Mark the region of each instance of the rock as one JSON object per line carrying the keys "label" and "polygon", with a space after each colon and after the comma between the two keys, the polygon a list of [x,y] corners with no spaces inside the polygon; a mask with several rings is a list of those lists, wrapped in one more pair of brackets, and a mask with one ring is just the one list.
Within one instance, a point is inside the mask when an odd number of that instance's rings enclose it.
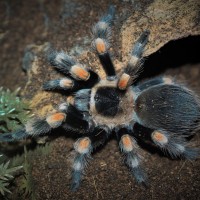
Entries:
{"label": "rock", "polygon": [[[133,5],[133,10],[127,20],[123,21],[121,28],[116,31],[121,37],[121,44],[122,62],[114,58],[114,63],[117,70],[118,70],[125,66],[129,58],[129,55],[134,43],[144,30],[150,30],[150,35],[149,42],[144,53],[146,57],[157,51],[168,42],[193,35],[200,35],[200,25],[199,27],[200,19],[199,13],[200,7],[200,1],[196,0],[185,1],[179,0],[174,1],[168,0],[164,1],[160,0],[156,0],[151,3],[145,4],[139,10],[138,7]],[[36,114],[43,116],[49,112],[53,112],[55,107],[66,100],[66,96],[50,92],[46,92],[42,90],[42,84],[46,81],[63,76],[49,65],[46,60],[41,60],[41,55],[44,55],[49,44],[45,43],[44,45],[32,45],[35,57],[31,68],[28,72],[28,82],[25,88],[24,93],[25,98],[31,101],[31,107]],[[106,75],[102,72],[99,60],[97,58],[93,52],[84,51],[76,58],[81,62],[86,63],[90,66],[95,66],[95,70],[102,76]],[[85,43],[86,47],[80,49],[88,49],[89,42]],[[119,15],[117,12],[118,17],[119,19]]]}
{"label": "rock", "polygon": [[175,40],[186,37],[190,35],[200,35],[200,12],[199,14],[200,6],[200,1],[196,0],[187,1],[179,0],[174,1],[168,0],[163,1],[161,0],[154,0],[152,3],[147,5],[144,10],[134,11],[132,15],[124,22],[121,30],[122,46],[122,55],[123,61],[127,61],[128,55],[131,50],[132,46],[139,36],[144,30],[150,30],[150,35],[149,42],[146,49],[145,54],[147,56],[157,51],[164,45],[170,41]]}

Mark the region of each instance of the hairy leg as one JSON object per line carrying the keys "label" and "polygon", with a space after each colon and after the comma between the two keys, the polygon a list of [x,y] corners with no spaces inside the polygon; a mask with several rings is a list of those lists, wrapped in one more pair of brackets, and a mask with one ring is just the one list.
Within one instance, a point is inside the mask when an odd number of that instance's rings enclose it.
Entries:
{"label": "hairy leg", "polygon": [[125,130],[120,130],[118,134],[119,134],[120,138],[119,145],[121,150],[124,155],[124,161],[127,166],[130,170],[132,174],[135,178],[138,183],[141,183],[146,184],[147,180],[146,174],[145,173],[142,169],[141,166],[142,158],[139,152],[139,148],[135,139]]}
{"label": "hairy leg", "polygon": [[185,138],[180,136],[175,136],[177,135],[170,134],[164,131],[160,131],[156,130],[152,132],[151,136],[152,140],[155,144],[157,146],[164,152],[166,152],[167,151],[172,158],[183,157],[181,158],[190,159],[196,159],[199,155],[199,150],[200,149],[196,148],[189,147],[187,142]]}
{"label": "hairy leg", "polygon": [[111,25],[113,21],[115,10],[116,9],[112,6],[110,6],[107,14],[100,18],[100,20],[94,25],[93,30],[92,29],[94,39],[93,40],[92,45],[97,54],[104,69],[108,77],[109,76],[114,76],[116,75],[114,67],[108,50],[110,46],[111,30]]}
{"label": "hairy leg", "polygon": [[121,90],[126,90],[126,88],[134,83],[134,82],[138,77],[141,72],[143,63],[142,56],[143,52],[148,40],[149,32],[150,31],[144,31],[136,42],[133,49],[131,53],[131,57],[127,66],[119,79],[118,84],[118,88]]}

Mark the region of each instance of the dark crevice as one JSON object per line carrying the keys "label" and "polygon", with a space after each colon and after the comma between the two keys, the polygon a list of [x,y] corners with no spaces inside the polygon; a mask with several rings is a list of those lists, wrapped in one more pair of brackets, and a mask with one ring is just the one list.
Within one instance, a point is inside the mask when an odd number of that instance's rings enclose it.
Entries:
{"label": "dark crevice", "polygon": [[152,54],[148,57],[147,58],[144,64],[144,70],[141,75],[139,79],[149,78],[154,76],[159,75],[166,71],[166,69],[172,68],[176,68],[187,64],[193,64],[200,63],[200,36],[188,36],[187,38],[183,38],[178,40],[171,41],[165,45],[156,52]]}

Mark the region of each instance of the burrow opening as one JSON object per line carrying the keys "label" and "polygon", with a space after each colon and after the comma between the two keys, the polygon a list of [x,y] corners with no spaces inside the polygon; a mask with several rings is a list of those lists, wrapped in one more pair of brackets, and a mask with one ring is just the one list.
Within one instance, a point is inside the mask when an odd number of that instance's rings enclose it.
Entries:
{"label": "burrow opening", "polygon": [[144,70],[140,76],[140,80],[146,78],[153,77],[161,74],[165,72],[167,69],[180,67],[187,64],[191,64],[191,65],[195,64],[200,63],[200,47],[200,37],[199,35],[197,36],[189,36],[185,38],[180,39],[171,41],[166,44],[157,51],[146,58],[144,65]]}

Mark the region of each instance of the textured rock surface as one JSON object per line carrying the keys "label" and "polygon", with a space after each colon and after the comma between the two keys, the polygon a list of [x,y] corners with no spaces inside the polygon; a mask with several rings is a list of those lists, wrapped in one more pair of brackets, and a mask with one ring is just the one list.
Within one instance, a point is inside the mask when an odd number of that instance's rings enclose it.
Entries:
{"label": "textured rock surface", "polygon": [[143,10],[135,10],[131,16],[123,23],[121,34],[122,40],[122,56],[125,60],[130,51],[134,42],[139,36],[142,31],[146,30],[150,30],[150,37],[148,45],[144,55],[149,55],[160,49],[164,45],[170,41],[186,37],[190,35],[200,35],[200,1],[194,0],[188,1],[178,0],[174,1],[170,0],[155,0],[150,4]]}

